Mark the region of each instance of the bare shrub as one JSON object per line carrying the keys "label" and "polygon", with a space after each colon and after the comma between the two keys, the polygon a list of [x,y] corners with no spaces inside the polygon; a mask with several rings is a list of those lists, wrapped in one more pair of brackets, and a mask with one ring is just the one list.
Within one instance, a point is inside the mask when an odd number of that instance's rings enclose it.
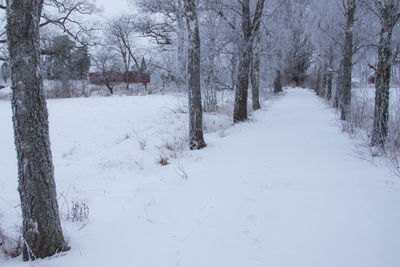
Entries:
{"label": "bare shrub", "polygon": [[61,98],[84,97],[88,97],[91,93],[91,88],[88,89],[88,82],[85,80],[80,80],[63,79],[59,80],[46,80],[44,88],[46,93],[46,98]]}
{"label": "bare shrub", "polygon": [[12,237],[6,234],[4,230],[0,228],[0,252],[6,256],[9,257],[14,258],[19,256],[22,252],[22,248],[23,244],[21,234],[19,233],[16,237]]}
{"label": "bare shrub", "polygon": [[72,201],[72,206],[70,210],[68,212],[66,218],[67,220],[72,222],[77,221],[82,221],[80,222],[87,220],[89,216],[89,208],[87,204],[83,202],[76,202]]}
{"label": "bare shrub", "polygon": [[175,131],[175,133],[169,138],[164,140],[162,144],[157,148],[160,150],[161,155],[166,155],[170,158],[177,159],[181,158],[184,152],[187,148],[188,139],[187,134],[183,134],[179,131]]}
{"label": "bare shrub", "polygon": [[177,172],[178,176],[187,181],[188,180],[188,176],[186,171],[184,167],[183,166],[179,160],[178,163],[178,164],[176,172]]}
{"label": "bare shrub", "polygon": [[368,95],[368,91],[363,90],[358,94],[353,94],[352,99],[352,104],[349,122],[350,121],[353,126],[362,129],[368,130],[372,130],[372,126],[374,113],[374,105],[372,101],[370,101],[370,97]]}
{"label": "bare shrub", "polygon": [[374,88],[367,88],[353,90],[351,108],[351,112],[347,121],[340,121],[339,125],[342,131],[349,133],[350,137],[358,139],[365,143],[368,148],[369,146],[369,153],[372,158],[376,158],[382,156],[386,158],[390,166],[396,175],[400,176],[400,132],[397,130],[400,129],[400,110],[399,99],[400,97],[399,90],[391,89],[390,102],[389,131],[386,141],[385,147],[370,147],[370,134],[372,131],[374,115]]}
{"label": "bare shrub", "polygon": [[[231,119],[233,115],[232,105],[228,104],[221,104],[218,108],[214,113],[209,113],[204,116],[203,123],[203,128],[205,133],[218,133],[220,137],[225,137],[226,135],[226,129],[230,127],[232,125],[232,121]],[[249,111],[249,114],[251,114],[251,111]]]}
{"label": "bare shrub", "polygon": [[165,166],[169,164],[170,164],[168,160],[170,159],[168,157],[164,155],[160,155],[159,160],[158,162],[163,166]]}
{"label": "bare shrub", "polygon": [[134,130],[134,135],[139,145],[139,149],[143,151],[144,150],[146,149],[147,143],[147,136],[144,136],[139,134],[135,131]]}
{"label": "bare shrub", "polygon": [[385,146],[385,150],[388,157],[390,161],[392,169],[397,176],[400,176],[400,130],[399,132],[400,126],[400,105],[398,102],[400,97],[400,93],[397,89],[395,92],[392,92],[393,98],[391,102],[391,106],[389,120],[389,130],[387,138],[387,142]]}
{"label": "bare shrub", "polygon": [[217,91],[214,85],[209,84],[208,86],[204,86],[202,91],[203,97],[203,108],[204,112],[214,112],[218,110]]}
{"label": "bare shrub", "polygon": [[174,111],[172,112],[177,113],[186,114],[188,109],[187,106],[187,102],[185,102],[184,98],[182,96],[178,95],[176,97],[177,101],[177,105],[175,109],[171,111]]}

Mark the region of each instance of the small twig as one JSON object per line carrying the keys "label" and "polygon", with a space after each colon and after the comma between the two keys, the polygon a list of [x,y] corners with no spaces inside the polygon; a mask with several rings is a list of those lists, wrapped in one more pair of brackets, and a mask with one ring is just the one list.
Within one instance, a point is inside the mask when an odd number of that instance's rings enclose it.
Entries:
{"label": "small twig", "polygon": [[179,160],[178,163],[178,165],[176,173],[183,179],[187,181],[188,180],[188,176],[187,173],[184,168],[181,164]]}
{"label": "small twig", "polygon": [[370,64],[368,64],[368,67],[374,70],[377,74],[382,75],[382,72],[381,72],[373,66]]}

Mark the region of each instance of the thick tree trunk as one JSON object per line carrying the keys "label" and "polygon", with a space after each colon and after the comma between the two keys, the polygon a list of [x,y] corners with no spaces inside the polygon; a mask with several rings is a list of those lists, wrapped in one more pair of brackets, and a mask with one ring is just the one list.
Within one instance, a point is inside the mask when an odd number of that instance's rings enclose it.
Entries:
{"label": "thick tree trunk", "polygon": [[23,254],[24,260],[43,258],[68,249],[63,236],[60,222],[49,137],[48,116],[44,92],[39,69],[40,60],[39,23],[43,1],[35,0],[21,0],[17,1],[8,1],[7,10],[7,25],[8,43],[12,76],[12,101],[14,133],[18,162],[19,191],[20,195],[23,221],[23,237],[24,241]]}
{"label": "thick tree trunk", "polygon": [[341,64],[340,69],[340,70],[337,76],[336,83],[335,94],[334,92],[333,107],[335,108],[339,108],[339,103],[341,98],[343,87],[343,73],[342,75],[343,68]]}
{"label": "thick tree trunk", "polygon": [[392,35],[393,27],[387,26],[382,28],[380,35],[380,40],[378,50],[378,65],[376,71],[376,82],[375,86],[376,90],[375,100],[374,121],[371,142],[372,145],[385,145],[388,130],[389,108],[389,102],[390,84],[392,61]]}
{"label": "thick tree trunk", "polygon": [[343,79],[341,95],[340,99],[341,117],[342,120],[346,120],[349,115],[351,111],[351,90],[352,72],[352,68],[353,64],[352,60],[354,52],[353,35],[353,31],[355,19],[356,5],[356,0],[348,0],[347,3],[346,16],[345,39],[343,55]]}
{"label": "thick tree trunk", "polygon": [[251,75],[252,95],[252,106],[253,110],[257,110],[261,108],[260,101],[260,94],[259,90],[260,84],[260,44],[261,41],[259,36],[258,35],[255,46],[255,51],[253,57],[251,69]]}
{"label": "thick tree trunk", "polygon": [[250,41],[246,40],[243,44],[242,51],[241,49],[239,60],[238,74],[238,78],[237,87],[235,92],[234,115],[233,119],[234,123],[245,121],[248,119],[247,110],[248,88],[249,80],[249,76],[251,61],[251,57],[252,45]]}
{"label": "thick tree trunk", "polygon": [[255,11],[253,20],[251,20],[250,13],[250,0],[238,1],[241,3],[242,29],[243,36],[239,59],[238,77],[237,82],[238,82],[236,91],[235,92],[234,115],[233,119],[234,123],[246,121],[248,117],[247,112],[248,87],[249,83],[249,78],[253,48],[253,44],[254,38],[258,33],[265,0],[258,0]]}
{"label": "thick tree trunk", "polygon": [[206,146],[203,135],[202,122],[202,102],[201,95],[200,72],[200,43],[199,24],[196,12],[196,7],[195,0],[185,0],[184,3],[188,32],[189,41],[188,52],[188,65],[187,70],[188,78],[187,85],[188,83],[189,106],[189,144],[191,150],[200,149]]}

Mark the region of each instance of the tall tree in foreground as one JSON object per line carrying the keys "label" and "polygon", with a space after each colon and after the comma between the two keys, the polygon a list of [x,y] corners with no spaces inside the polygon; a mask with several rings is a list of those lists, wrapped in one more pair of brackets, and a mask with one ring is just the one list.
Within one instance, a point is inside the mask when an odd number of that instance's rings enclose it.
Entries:
{"label": "tall tree in foreground", "polygon": [[258,0],[255,8],[254,15],[251,17],[250,0],[240,0],[241,12],[242,40],[241,49],[239,57],[239,63],[237,81],[237,88],[235,93],[234,116],[233,120],[235,123],[247,120],[247,102],[248,96],[249,76],[253,51],[253,46],[254,40],[257,35],[259,30],[264,7],[265,0]]}
{"label": "tall tree in foreground", "polygon": [[346,23],[344,28],[345,32],[345,38],[343,48],[342,68],[340,76],[342,80],[340,84],[341,84],[341,88],[339,88],[339,97],[341,113],[341,119],[345,121],[350,113],[352,79],[353,57],[355,52],[354,49],[353,31],[354,27],[356,10],[357,6],[356,4],[356,0],[347,0],[343,2],[344,14],[346,18]]}
{"label": "tall tree in foreground", "polygon": [[376,69],[373,67],[376,73],[376,79],[375,90],[376,88],[375,102],[374,121],[371,142],[372,145],[384,145],[385,143],[388,131],[389,107],[389,95],[390,89],[391,69],[395,57],[393,52],[392,37],[393,31],[400,18],[400,0],[389,0],[381,1],[376,0],[369,2],[368,0],[367,4],[370,9],[378,18],[381,26],[379,37],[378,52],[378,61]]}
{"label": "tall tree in foreground", "polygon": [[39,70],[40,58],[39,33],[39,25],[42,8],[43,0],[22,0],[14,1],[8,0],[7,5],[7,26],[8,42],[11,72],[12,103],[14,132],[18,163],[19,191],[20,195],[23,221],[23,237],[24,241],[23,254],[24,260],[42,258],[53,255],[58,252],[65,251],[69,249],[64,239],[60,223],[49,137],[48,116],[42,81]]}
{"label": "tall tree in foreground", "polygon": [[189,44],[188,45],[188,54],[187,81],[189,101],[189,141],[190,149],[193,150],[204,148],[206,145],[203,135],[202,120],[202,103],[201,96],[200,73],[200,44],[199,23],[196,11],[196,0],[184,0],[184,5],[186,17]]}

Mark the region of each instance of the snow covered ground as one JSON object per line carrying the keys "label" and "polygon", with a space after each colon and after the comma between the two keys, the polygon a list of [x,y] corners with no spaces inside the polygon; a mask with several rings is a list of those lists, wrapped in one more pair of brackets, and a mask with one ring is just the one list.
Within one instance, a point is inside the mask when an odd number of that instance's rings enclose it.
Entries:
{"label": "snow covered ground", "polygon": [[0,89],[0,99],[8,99],[9,96],[11,92],[11,88],[10,87],[7,87]]}
{"label": "snow covered ground", "polygon": [[[54,100],[48,101],[57,186],[65,234],[72,248],[70,252],[33,263],[23,263],[20,258],[0,262],[1,266],[72,266],[117,266],[162,267],[173,266],[196,267],[266,267],[359,267],[400,267],[400,178],[393,176],[387,168],[374,166],[358,157],[352,142],[337,126],[334,112],[310,91],[302,89],[288,89],[284,95],[265,103],[262,111],[254,113],[252,122],[244,123],[228,128],[231,110],[227,109],[225,116],[207,116],[206,123],[211,132],[205,136],[208,146],[205,150],[190,152],[182,148],[186,130],[186,117],[181,99],[171,96],[118,97]],[[8,101],[0,101],[0,227],[11,232],[20,221],[18,204],[15,151],[13,146],[10,108]],[[88,218],[77,222],[67,220],[72,201],[87,204],[90,212]],[[170,165],[160,166],[160,157],[168,158]]]}

